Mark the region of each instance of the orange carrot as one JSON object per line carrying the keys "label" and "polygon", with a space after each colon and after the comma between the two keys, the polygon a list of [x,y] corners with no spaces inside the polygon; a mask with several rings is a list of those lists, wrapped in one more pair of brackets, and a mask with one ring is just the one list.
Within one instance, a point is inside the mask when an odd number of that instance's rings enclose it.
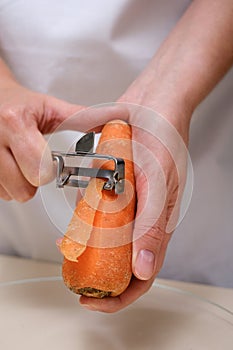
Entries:
{"label": "orange carrot", "polygon": [[[125,190],[123,194],[116,195],[114,191],[103,190],[104,179],[92,179],[89,184],[82,199],[78,204],[75,211],[66,233],[60,245],[60,249],[64,256],[63,269],[63,278],[65,283],[69,289],[78,294],[100,298],[107,296],[116,296],[122,293],[127,287],[130,281],[132,274],[131,262],[132,256],[132,234],[136,200],[134,172],[132,158],[131,133],[131,129],[129,125],[119,120],[107,123],[102,131],[102,134],[97,149],[97,153],[108,154],[125,159]],[[97,161],[101,168],[112,169],[113,167],[112,160],[101,164]]]}

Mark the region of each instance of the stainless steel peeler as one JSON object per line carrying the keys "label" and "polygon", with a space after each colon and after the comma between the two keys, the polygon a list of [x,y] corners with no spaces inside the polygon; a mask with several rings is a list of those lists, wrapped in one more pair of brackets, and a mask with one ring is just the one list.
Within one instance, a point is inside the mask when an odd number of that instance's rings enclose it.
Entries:
{"label": "stainless steel peeler", "polygon": [[[102,178],[106,179],[106,181],[103,188],[107,190],[113,190],[114,188],[116,195],[124,192],[125,164],[123,159],[114,157],[110,155],[97,154],[93,152],[95,132],[90,132],[81,137],[77,142],[75,148],[75,152],[67,153],[60,152],[54,151],[52,153],[53,160],[57,162],[56,186],[61,189],[65,186],[69,186],[86,188],[89,182],[88,180],[83,180],[77,178],[81,177],[98,178]],[[69,166],[65,164],[65,158],[72,158],[74,159],[78,157],[81,158],[87,157],[95,159],[110,160],[114,161],[115,166],[114,170],[110,170],[98,168],[90,168],[75,166]]]}

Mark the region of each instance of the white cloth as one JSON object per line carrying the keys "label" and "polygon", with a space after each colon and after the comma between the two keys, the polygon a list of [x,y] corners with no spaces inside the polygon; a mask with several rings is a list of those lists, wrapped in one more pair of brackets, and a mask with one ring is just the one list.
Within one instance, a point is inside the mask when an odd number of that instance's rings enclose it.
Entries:
{"label": "white cloth", "polygon": [[[90,105],[105,102],[115,101],[123,92],[145,66],[189,4],[188,0],[161,1],[123,0],[101,0],[97,2],[77,0],[58,1],[54,0],[0,0],[0,53],[21,83],[29,88],[61,98],[74,103]],[[231,95],[233,88],[233,75],[231,71],[227,76],[196,112],[192,124],[190,150],[194,166],[195,184],[191,205],[187,215],[177,230],[172,240],[161,276],[233,287],[232,275],[233,261],[231,250],[233,243],[231,209],[233,205],[232,177],[233,169],[231,152],[233,144],[232,137],[233,121],[232,117],[233,107]],[[50,221],[38,192],[34,199],[24,204],[0,202],[0,251],[44,260],[59,260],[60,256],[53,241],[61,234]]]}

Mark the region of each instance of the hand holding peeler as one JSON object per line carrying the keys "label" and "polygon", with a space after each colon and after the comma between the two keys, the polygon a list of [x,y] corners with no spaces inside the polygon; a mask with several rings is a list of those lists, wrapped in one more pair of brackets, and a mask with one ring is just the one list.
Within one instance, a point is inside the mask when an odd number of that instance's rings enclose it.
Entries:
{"label": "hand holding peeler", "polygon": [[[124,192],[125,164],[124,160],[121,158],[114,157],[110,155],[106,155],[95,153],[93,152],[94,144],[95,132],[90,132],[81,137],[77,142],[75,147],[75,151],[68,153],[53,151],[52,154],[53,160],[57,162],[56,186],[59,188],[63,188],[64,186],[68,186],[86,188],[88,185],[89,181],[80,179],[78,177],[101,178],[106,179],[103,189],[108,190],[114,190],[116,194],[120,194]],[[71,158],[76,159],[85,157],[103,160],[112,160],[115,166],[114,170],[82,167],[78,166],[70,166],[66,165],[66,158]]]}

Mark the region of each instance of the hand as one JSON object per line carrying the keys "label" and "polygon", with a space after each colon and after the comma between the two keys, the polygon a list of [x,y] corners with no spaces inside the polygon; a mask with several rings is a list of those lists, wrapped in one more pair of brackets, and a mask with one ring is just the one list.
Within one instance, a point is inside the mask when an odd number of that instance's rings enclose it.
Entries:
{"label": "hand", "polygon": [[[168,243],[177,224],[180,203],[185,181],[187,152],[185,144],[187,144],[190,115],[185,115],[187,109],[183,107],[182,116],[173,110],[172,118],[161,116],[149,109],[141,108],[136,105],[124,104],[123,101],[134,101],[135,91],[138,84],[134,84],[120,100],[123,103],[115,107],[118,112],[118,118],[126,120],[132,125],[132,138],[137,194],[137,210],[134,231],[133,254],[132,267],[134,276],[127,290],[118,297],[112,298],[96,299],[80,296],[80,303],[90,309],[106,312],[115,312],[132,303],[149,289],[162,266]],[[105,108],[102,112],[102,119],[98,121],[103,124],[112,119],[116,114],[113,110]],[[158,101],[152,100],[150,105],[145,96],[140,102],[144,105],[160,107]],[[141,95],[143,85],[139,82],[138,89]],[[161,106],[160,111],[164,110]]]}
{"label": "hand", "polygon": [[[76,106],[57,99],[53,97],[30,91],[15,82],[10,83],[0,87],[0,198],[7,200],[15,199],[20,202],[24,202],[30,199],[35,193],[38,185],[47,183],[54,177],[53,164],[50,150],[46,146],[46,142],[43,135],[54,131],[67,117],[84,108],[81,106]],[[45,151],[42,165],[41,158]]]}
{"label": "hand", "polygon": [[[96,299],[80,296],[80,303],[89,309],[107,312],[115,312],[132,303],[149,289],[162,266],[168,243],[177,224],[181,199],[186,177],[187,146],[188,142],[190,120],[195,104],[192,100],[187,97],[185,87],[181,81],[181,88],[174,89],[171,83],[172,79],[176,80],[176,71],[168,70],[167,78],[163,73],[163,80],[155,74],[157,62],[155,57],[155,62],[150,63],[119,100],[122,104],[110,108],[104,107],[101,114],[99,110],[98,125],[102,125],[116,117],[127,121],[132,125],[133,152],[135,168],[137,199],[137,210],[133,236],[133,257],[132,262],[133,278],[127,289],[120,296],[113,298]],[[90,127],[96,127],[96,117],[89,114]],[[140,106],[147,106],[148,110],[140,109]]]}

